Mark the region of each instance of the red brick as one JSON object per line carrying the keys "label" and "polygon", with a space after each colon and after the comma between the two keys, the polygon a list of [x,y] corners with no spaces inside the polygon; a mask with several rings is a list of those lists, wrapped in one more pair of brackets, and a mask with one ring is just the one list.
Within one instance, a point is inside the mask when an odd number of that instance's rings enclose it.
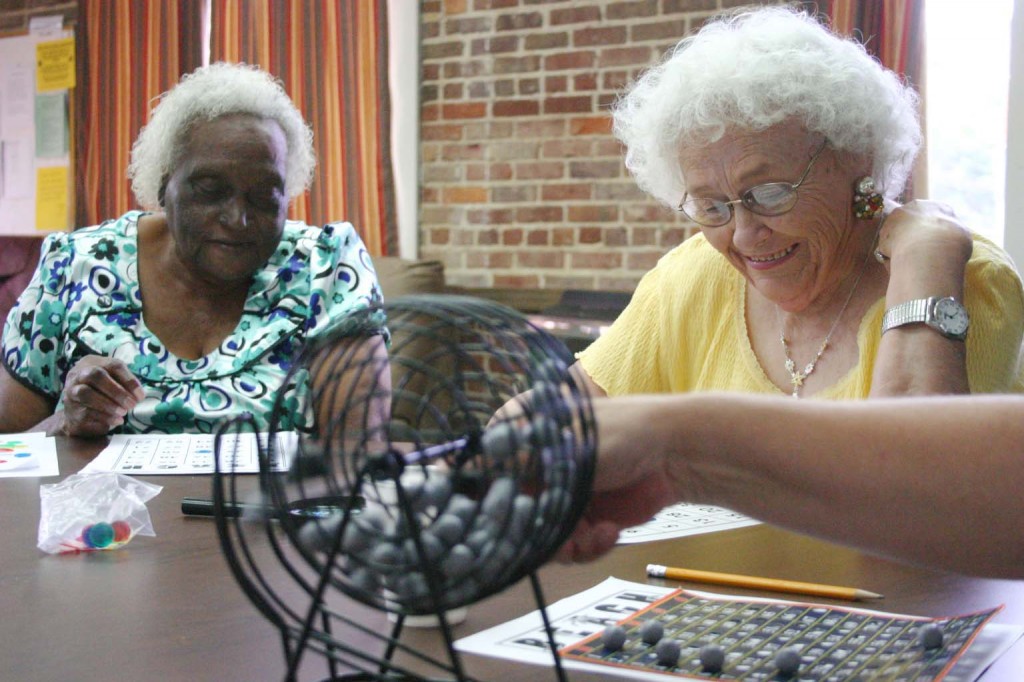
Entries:
{"label": "red brick", "polygon": [[564,254],[558,251],[532,250],[517,253],[516,260],[519,267],[552,269],[563,268],[565,263],[565,258]]}
{"label": "red brick", "polygon": [[535,100],[507,100],[503,101],[494,102],[492,108],[492,115],[497,117],[512,116],[530,116],[537,115],[540,110],[539,102]]}
{"label": "red brick", "polygon": [[551,119],[529,120],[517,123],[516,128],[516,135],[521,138],[526,139],[540,139],[554,137],[560,137],[564,135],[566,130],[565,121],[561,118],[557,119]]}
{"label": "red brick", "polygon": [[571,119],[569,123],[569,132],[573,135],[604,135],[611,134],[612,124],[612,119],[610,115],[597,116]]}
{"label": "red brick", "polygon": [[594,51],[577,51],[560,53],[545,57],[543,61],[543,68],[547,71],[556,71],[574,69],[592,68],[598,60]]}
{"label": "red brick", "polygon": [[596,109],[599,110],[608,110],[617,101],[617,94],[608,93],[606,94],[599,94],[597,98]]}
{"label": "red brick", "polygon": [[532,180],[539,179],[544,180],[559,179],[564,177],[565,173],[565,165],[561,162],[524,162],[515,165],[515,177],[520,180]]}
{"label": "red brick", "polygon": [[527,289],[533,289],[540,287],[540,280],[538,276],[534,275],[494,275],[494,286],[500,288]]}
{"label": "red brick", "polygon": [[593,6],[588,7],[575,7],[567,9],[560,9],[552,10],[550,16],[550,21],[551,25],[558,25],[572,23],[577,23],[595,21],[601,21],[601,17],[600,8]]}
{"label": "red brick", "polygon": [[619,220],[619,210],[617,206],[611,205],[586,205],[582,206],[573,206],[569,208],[568,220],[571,222],[613,222]]}
{"label": "red brick", "polygon": [[613,247],[628,246],[628,231],[624,228],[609,228],[604,231],[603,241],[606,246]]}
{"label": "red brick", "polygon": [[660,234],[660,245],[669,248],[675,247],[697,231],[695,228],[691,230],[683,227],[673,227],[662,230]]}
{"label": "red brick", "polygon": [[[717,9],[716,0],[663,0],[662,13],[667,14],[682,13],[698,11],[708,11]],[[742,4],[749,4],[747,1]]]}
{"label": "red brick", "polygon": [[631,42],[641,42],[655,40],[673,40],[678,41],[687,35],[688,26],[685,19],[670,21],[659,21],[647,24],[634,25],[630,28]]}
{"label": "red brick", "polygon": [[463,97],[464,89],[464,84],[460,82],[450,83],[445,84],[443,91],[445,99],[448,100],[460,99]]}
{"label": "red brick", "polygon": [[519,47],[519,37],[512,35],[503,36],[472,40],[470,53],[474,56],[490,54],[499,54],[513,52],[517,51]]}
{"label": "red brick", "polygon": [[483,203],[487,201],[487,189],[484,187],[450,187],[443,190],[443,199],[445,203]]}
{"label": "red brick", "polygon": [[585,252],[570,253],[570,268],[605,269],[622,268],[622,254],[613,252],[602,251],[593,253]]}
{"label": "red brick", "polygon": [[633,19],[640,17],[652,17],[658,15],[658,11],[657,0],[637,0],[639,1],[619,2],[608,5],[606,9],[606,18],[610,20]]}
{"label": "red brick", "polygon": [[458,166],[450,164],[428,164],[423,169],[423,179],[424,183],[435,183],[456,182],[461,179]]}
{"label": "red brick", "polygon": [[510,252],[495,252],[487,254],[487,266],[491,268],[501,268],[508,269],[513,267],[513,254]]}
{"label": "red brick", "polygon": [[542,50],[567,47],[569,43],[569,37],[567,33],[562,32],[552,33],[539,34],[533,33],[525,36],[524,50]]}
{"label": "red brick", "polygon": [[440,33],[440,22],[436,21],[425,21],[421,23],[420,30],[420,35],[421,41],[423,41],[439,37]]}
{"label": "red brick", "polygon": [[623,208],[623,218],[626,223],[672,223],[676,221],[675,212],[668,208],[660,204],[656,203],[654,199],[649,199],[648,203],[628,206]]}
{"label": "red brick", "polygon": [[446,160],[450,161],[461,160],[481,160],[485,154],[482,145],[476,143],[464,145],[444,145],[441,152],[441,157]]}
{"label": "red brick", "polygon": [[518,0],[474,0],[474,10],[481,11],[496,9],[503,9],[518,6]]}
{"label": "red brick", "polygon": [[540,28],[543,24],[543,15],[539,12],[529,12],[525,13],[498,15],[495,27],[496,31],[504,31],[530,29]]}
{"label": "red brick", "polygon": [[528,96],[537,94],[540,90],[540,82],[539,78],[524,78],[520,80],[518,88],[520,95]]}
{"label": "red brick", "polygon": [[575,244],[575,230],[572,228],[555,228],[551,230],[552,236],[552,246],[569,246]]}
{"label": "red brick", "polygon": [[493,60],[493,74],[534,73],[538,71],[540,66],[540,57],[533,55],[517,57],[498,57]]}
{"label": "red brick", "polygon": [[492,30],[492,23],[489,17],[485,16],[477,16],[446,20],[445,25],[447,35],[460,34],[479,33]]}
{"label": "red brick", "polygon": [[491,189],[492,196],[492,200],[497,203],[524,203],[536,201],[537,191],[535,187],[531,186],[496,186]]}
{"label": "red brick", "polygon": [[437,85],[423,85],[420,89],[420,97],[421,103],[431,102],[437,100],[439,95]]}
{"label": "red brick", "polygon": [[443,0],[444,13],[447,15],[464,13],[467,9],[467,4],[466,0]]}
{"label": "red brick", "polygon": [[440,107],[434,103],[429,105],[424,105],[421,109],[420,115],[421,121],[425,121],[427,122],[439,120],[440,116]]}
{"label": "red brick", "polygon": [[545,78],[545,91],[549,93],[558,93],[567,91],[568,87],[568,78],[565,76],[549,76]]}
{"label": "red brick", "polygon": [[631,230],[631,244],[639,246],[652,246],[657,244],[657,228],[633,227]]}
{"label": "red brick", "polygon": [[470,103],[448,104],[442,105],[442,115],[444,119],[454,119],[481,118],[486,116],[487,104],[483,102],[477,103]]}
{"label": "red brick", "polygon": [[505,245],[518,245],[522,243],[524,235],[524,230],[518,228],[509,229],[503,230],[501,234],[501,242]]}
{"label": "red brick", "polygon": [[[594,157],[614,157],[618,158],[624,156],[624,146],[616,139],[611,136],[606,138],[598,138],[594,140]],[[612,121],[609,117],[609,123]]]}
{"label": "red brick", "polygon": [[573,88],[577,91],[585,91],[597,89],[597,78],[596,74],[591,73],[577,74],[573,78]]}
{"label": "red brick", "polygon": [[577,96],[573,97],[553,97],[549,98],[544,101],[544,113],[580,113],[593,111],[593,97],[589,96]]}
{"label": "red brick", "polygon": [[570,163],[570,176],[574,178],[617,178],[625,171],[621,161],[575,161]]}
{"label": "red brick", "polygon": [[656,55],[661,53],[655,51],[648,47],[628,47],[624,48],[612,48],[601,51],[598,61],[598,67],[605,68],[632,65],[641,65],[646,66],[652,63]]}
{"label": "red brick", "polygon": [[421,201],[426,204],[437,203],[439,194],[436,188],[421,187]]}
{"label": "red brick", "polygon": [[618,90],[623,88],[628,85],[631,79],[628,71],[619,70],[613,71],[606,71],[602,73],[602,88],[609,90]]}
{"label": "red brick", "polygon": [[516,94],[516,82],[512,79],[502,79],[494,82],[494,95],[501,97],[508,97]]}
{"label": "red brick", "polygon": [[455,230],[453,233],[452,245],[457,246],[469,246],[473,245],[474,237],[473,233],[465,230]]}
{"label": "red brick", "polygon": [[542,187],[541,199],[545,201],[586,200],[591,199],[591,184],[554,184],[546,183]]}
{"label": "red brick", "polygon": [[533,206],[535,207],[522,208],[516,209],[516,221],[523,223],[552,222],[562,222],[564,213],[562,207],[558,206]]}
{"label": "red brick", "polygon": [[450,230],[447,228],[431,228],[429,232],[431,244],[435,244],[442,245],[450,243]]}
{"label": "red brick", "polygon": [[594,198],[601,201],[638,202],[639,206],[624,206],[624,222],[630,222],[630,209],[653,208],[660,213],[663,220],[667,217],[670,221],[672,216],[666,216],[662,209],[655,204],[645,193],[640,190],[632,180],[625,179],[618,182],[611,182],[595,184],[594,191]]}
{"label": "red brick", "polygon": [[623,26],[616,26],[612,27],[588,28],[573,31],[573,45],[577,47],[583,47],[616,45],[625,43],[627,36],[627,29]]}
{"label": "red brick", "polygon": [[482,230],[477,233],[477,244],[489,246],[499,244],[499,231],[496,229],[488,229],[486,230]]}
{"label": "red brick", "polygon": [[463,55],[464,42],[456,41],[443,43],[427,44],[421,47],[420,59],[425,60],[442,59],[459,57]]}
{"label": "red brick", "polygon": [[[468,84],[468,96],[472,99],[485,99],[493,96],[492,87],[492,83],[485,81],[474,81]],[[463,84],[458,84],[461,88]]]}
{"label": "red brick", "polygon": [[544,142],[542,149],[542,157],[547,158],[569,158],[590,157],[592,152],[592,145],[590,140],[578,139],[558,139]]}
{"label": "red brick", "polygon": [[627,255],[626,266],[628,269],[645,271],[653,268],[657,263],[663,254],[659,251],[630,253]]}
{"label": "red brick", "polygon": [[546,229],[540,229],[538,230],[531,230],[527,232],[527,245],[548,245],[550,241],[550,230]]}
{"label": "red brick", "polygon": [[440,64],[428,64],[424,63],[421,68],[421,74],[423,82],[435,81],[439,78],[440,72]]}
{"label": "red brick", "polygon": [[579,229],[579,244],[594,244],[601,243],[603,238],[603,231],[601,228],[593,227],[584,227]]}
{"label": "red brick", "polygon": [[466,219],[469,224],[476,225],[509,224],[515,220],[515,210],[508,208],[483,208],[479,209],[471,209],[466,212]]}
{"label": "red brick", "polygon": [[444,61],[442,70],[444,77],[448,79],[457,78],[474,78],[489,74],[489,66],[482,60],[463,61]]}

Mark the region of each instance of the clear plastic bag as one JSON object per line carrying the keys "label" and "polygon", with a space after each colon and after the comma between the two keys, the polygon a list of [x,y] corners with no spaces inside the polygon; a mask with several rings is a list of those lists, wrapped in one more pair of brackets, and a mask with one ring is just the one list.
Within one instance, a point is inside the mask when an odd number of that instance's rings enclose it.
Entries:
{"label": "clear plastic bag", "polygon": [[155,535],[145,503],[161,491],[162,487],[113,472],[90,472],[70,475],[59,483],[40,485],[41,511],[37,546],[45,552],[53,554],[72,552],[116,549],[125,545],[136,535]]}

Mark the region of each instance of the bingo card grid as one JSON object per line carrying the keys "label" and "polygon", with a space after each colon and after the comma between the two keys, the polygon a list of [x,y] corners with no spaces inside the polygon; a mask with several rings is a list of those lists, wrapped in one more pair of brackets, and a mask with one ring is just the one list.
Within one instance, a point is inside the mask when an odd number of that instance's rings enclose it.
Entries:
{"label": "bingo card grid", "polygon": [[[771,602],[697,596],[680,589],[618,623],[626,630],[626,644],[615,652],[604,647],[601,632],[560,650],[562,657],[593,663],[672,675],[682,679],[767,680],[833,681],[883,679],[898,682],[942,680],[985,625],[1002,607],[977,613],[941,619],[913,618],[820,605]],[[664,637],[675,639],[682,647],[678,665],[670,668],[658,664],[654,646],[641,642],[640,631],[644,622],[655,618],[664,625]],[[802,654],[799,674],[791,678],[779,674],[773,658],[778,649],[794,647]],[[722,645],[727,658],[720,673],[703,672],[698,653],[705,644]],[[927,622],[941,625],[945,642],[937,649],[925,650],[918,641],[918,628]]]}
{"label": "bingo card grid", "polygon": [[[125,473],[140,472],[171,473],[183,470],[193,472],[214,472],[215,437],[211,435],[191,435],[185,436],[140,436],[125,438],[113,462],[112,470]],[[243,472],[259,472],[259,460],[255,434],[223,434],[221,438],[221,462],[223,470]],[[288,456],[271,463],[272,470],[286,470]],[[265,449],[267,435],[260,433],[260,443]],[[284,452],[279,446],[274,453]],[[279,438],[279,444],[285,439]]]}
{"label": "bingo card grid", "polygon": [[620,534],[619,544],[628,544],[672,538],[686,535],[732,529],[759,524],[759,521],[725,508],[713,506],[683,503],[669,506],[658,512],[649,522],[623,530]]}

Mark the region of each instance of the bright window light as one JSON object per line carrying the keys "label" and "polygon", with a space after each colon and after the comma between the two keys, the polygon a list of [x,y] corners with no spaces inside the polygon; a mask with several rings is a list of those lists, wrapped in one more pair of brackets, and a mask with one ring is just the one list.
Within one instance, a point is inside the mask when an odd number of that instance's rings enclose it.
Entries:
{"label": "bright window light", "polygon": [[926,0],[925,10],[926,60],[925,112],[928,171],[928,197],[951,205],[969,227],[1002,245],[1004,229],[1007,107],[1010,54],[1010,34],[1013,0],[987,0],[976,5],[965,4],[962,0]]}

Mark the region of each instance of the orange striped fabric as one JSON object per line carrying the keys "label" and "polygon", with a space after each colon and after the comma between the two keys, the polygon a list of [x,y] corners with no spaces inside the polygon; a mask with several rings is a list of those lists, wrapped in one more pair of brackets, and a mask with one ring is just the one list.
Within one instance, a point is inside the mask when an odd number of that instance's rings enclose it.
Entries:
{"label": "orange striped fabric", "polygon": [[920,86],[920,82],[924,43],[923,36],[923,22],[924,0],[815,0],[803,3],[811,11],[827,16],[833,29],[838,33],[855,37],[864,44],[868,52],[877,58],[884,66],[904,76],[911,85]]}
{"label": "orange striped fabric", "polygon": [[388,90],[386,0],[212,0],[211,60],[256,64],[278,77],[313,128],[318,166],[310,192],[294,201],[289,216],[317,224],[340,220],[352,221],[373,256],[398,253],[390,146],[390,99]]}
{"label": "orange striped fabric", "polygon": [[153,0],[149,2],[134,2],[130,0],[79,0],[76,33],[76,73],[75,104],[76,226],[94,225],[136,207],[126,175],[131,145],[146,120],[154,98],[178,82],[181,75],[199,66],[201,62],[201,36],[200,27],[202,0]]}

